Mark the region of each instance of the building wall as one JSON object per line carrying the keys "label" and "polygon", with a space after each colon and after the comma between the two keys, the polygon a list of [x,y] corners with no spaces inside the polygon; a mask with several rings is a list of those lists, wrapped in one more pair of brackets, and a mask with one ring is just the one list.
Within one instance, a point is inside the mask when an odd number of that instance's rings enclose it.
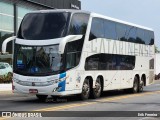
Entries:
{"label": "building wall", "polygon": [[[14,10],[13,4],[11,4],[3,2],[0,1],[0,50],[1,52],[1,48],[3,40],[13,35],[14,33],[14,13],[13,8]],[[10,45],[9,43],[7,47],[10,49],[6,49],[11,53],[12,52],[10,48],[12,48],[12,44],[10,42]]]}
{"label": "building wall", "polygon": [[65,9],[69,9],[73,7],[71,6],[74,5],[80,8],[78,9],[81,9],[81,2],[78,0],[28,0],[26,1],[31,1],[36,3],[40,3],[50,7],[58,8],[59,9],[63,9],[61,8]]}

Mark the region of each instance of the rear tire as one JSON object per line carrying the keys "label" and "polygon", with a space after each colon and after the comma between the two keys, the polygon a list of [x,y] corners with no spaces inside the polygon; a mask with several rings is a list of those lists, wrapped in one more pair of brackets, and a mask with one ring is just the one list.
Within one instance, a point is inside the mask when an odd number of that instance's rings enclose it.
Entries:
{"label": "rear tire", "polygon": [[90,91],[91,89],[89,79],[86,78],[84,81],[82,88],[82,93],[80,95],[80,99],[83,100],[87,100],[88,99],[90,95]]}
{"label": "rear tire", "polygon": [[93,88],[92,97],[95,99],[100,97],[102,92],[102,84],[100,78],[98,77],[96,81],[95,88]]}
{"label": "rear tire", "polygon": [[48,95],[36,95],[37,98],[41,101],[45,101],[47,99]]}
{"label": "rear tire", "polygon": [[139,87],[138,92],[143,92],[144,82],[144,78],[142,76],[140,83],[139,82]]}

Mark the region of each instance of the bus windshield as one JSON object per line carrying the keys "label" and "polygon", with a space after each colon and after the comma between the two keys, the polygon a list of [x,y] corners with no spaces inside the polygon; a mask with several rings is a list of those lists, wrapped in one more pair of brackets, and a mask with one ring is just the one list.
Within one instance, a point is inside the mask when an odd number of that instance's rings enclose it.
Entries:
{"label": "bus windshield", "polygon": [[27,46],[15,44],[16,51],[15,52],[16,55],[14,59],[14,69],[16,73],[19,73],[23,75],[35,75],[33,76],[42,75],[51,75],[56,74],[62,71],[63,62],[62,61],[62,54],[61,56],[58,52],[58,49],[59,45],[45,46]]}
{"label": "bus windshield", "polygon": [[26,14],[26,15],[23,20],[20,26],[18,34],[18,38],[22,39],[31,40],[40,40],[51,39],[63,37],[65,36],[68,26],[67,22],[69,19],[69,13],[65,12],[54,13],[54,12],[52,13],[30,13]]}

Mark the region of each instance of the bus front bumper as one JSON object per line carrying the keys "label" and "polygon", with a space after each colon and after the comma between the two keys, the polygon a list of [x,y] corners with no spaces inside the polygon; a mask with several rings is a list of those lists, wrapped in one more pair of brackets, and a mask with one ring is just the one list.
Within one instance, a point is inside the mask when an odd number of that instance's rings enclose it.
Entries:
{"label": "bus front bumper", "polygon": [[13,85],[13,93],[28,94],[34,95],[38,94],[43,95],[51,95],[60,96],[64,96],[68,95],[68,92],[64,90],[63,91],[59,90],[61,88],[57,86],[59,85],[57,84],[55,84],[47,86],[25,86],[18,84],[14,82]]}

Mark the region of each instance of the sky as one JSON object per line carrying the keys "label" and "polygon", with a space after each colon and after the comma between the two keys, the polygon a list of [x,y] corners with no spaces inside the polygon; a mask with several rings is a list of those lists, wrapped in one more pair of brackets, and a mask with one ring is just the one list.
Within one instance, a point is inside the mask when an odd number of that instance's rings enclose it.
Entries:
{"label": "sky", "polygon": [[82,5],[82,10],[85,10],[101,14],[107,16],[115,18],[122,20],[140,25],[151,28],[154,30],[155,34],[155,44],[158,48],[160,51],[160,0],[80,0]]}

